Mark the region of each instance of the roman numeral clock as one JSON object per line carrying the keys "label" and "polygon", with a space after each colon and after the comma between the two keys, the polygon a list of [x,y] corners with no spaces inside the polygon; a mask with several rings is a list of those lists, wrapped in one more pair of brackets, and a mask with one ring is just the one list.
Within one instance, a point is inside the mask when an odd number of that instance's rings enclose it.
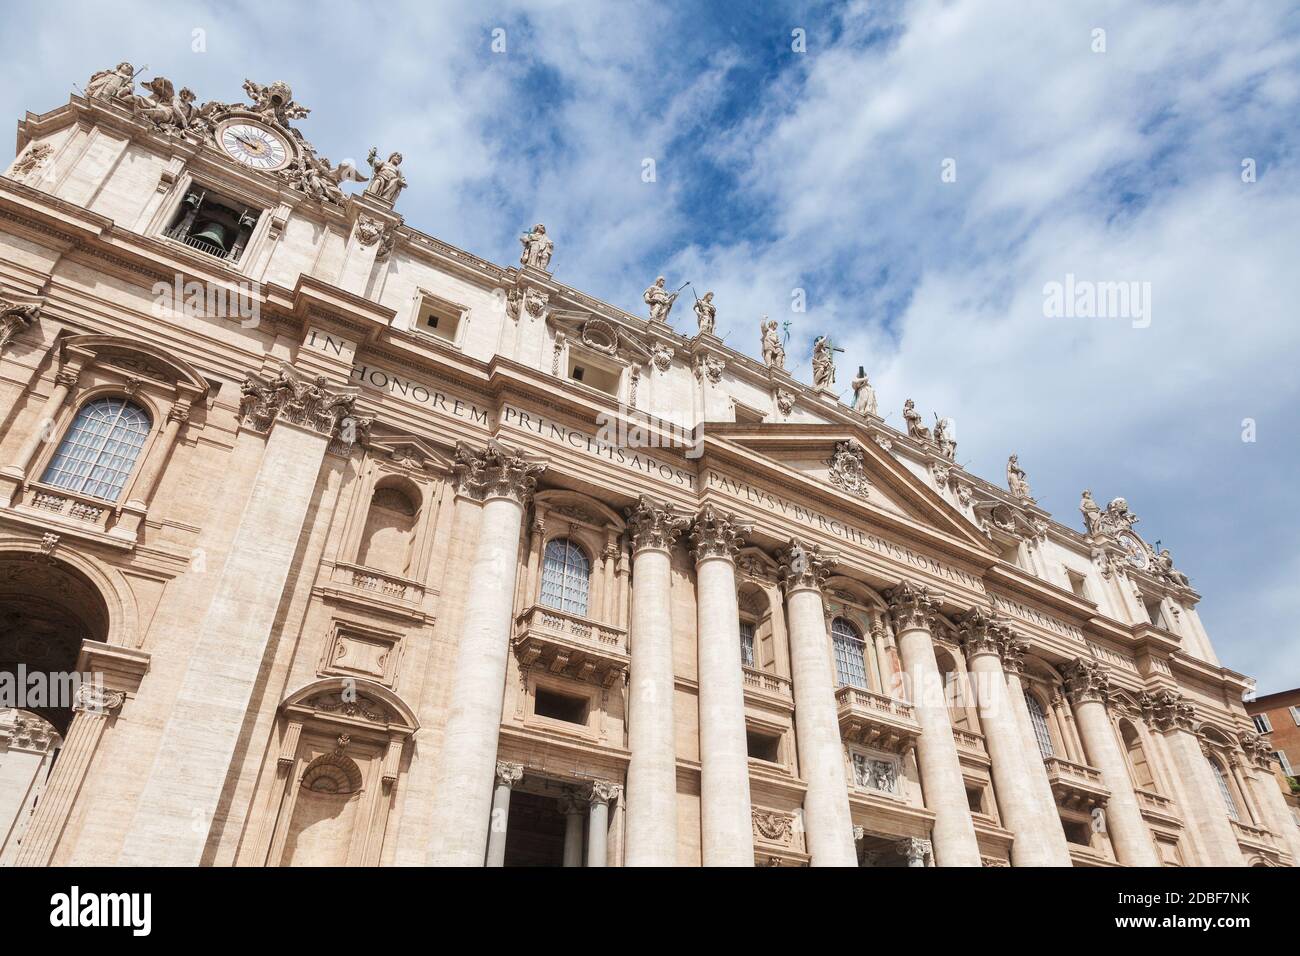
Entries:
{"label": "roman numeral clock", "polygon": [[231,158],[242,165],[262,171],[277,171],[288,165],[294,154],[285,136],[262,123],[240,117],[223,122],[216,131],[216,140],[221,149]]}

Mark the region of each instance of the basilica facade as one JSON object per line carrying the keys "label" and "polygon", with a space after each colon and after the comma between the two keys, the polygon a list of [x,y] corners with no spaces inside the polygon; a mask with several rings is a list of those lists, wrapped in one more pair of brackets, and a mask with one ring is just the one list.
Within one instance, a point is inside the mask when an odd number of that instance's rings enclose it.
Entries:
{"label": "basilica facade", "polygon": [[400,153],[370,149],[365,170],[321,157],[300,127],[307,113],[285,83],[244,83],[245,100],[207,101],[125,64],[98,72],[64,105],[20,122],[16,157],[0,179],[0,693],[0,865],[1129,866],[1290,865],[1300,859],[1300,834],[1269,771],[1272,749],[1242,708],[1247,679],[1221,665],[1196,610],[1200,596],[1166,552],[1149,547],[1123,497],[1059,520],[1038,506],[1018,458],[995,483],[959,467],[951,426],[906,404],[903,432],[884,423],[867,371],[844,375],[825,336],[813,346],[811,383],[790,374],[777,321],[753,317],[759,360],[721,343],[712,294],[687,307],[661,277],[645,291],[646,314],[628,313],[559,282],[565,253],[540,224],[524,230],[519,264],[501,267],[416,230],[398,212],[407,183]]}

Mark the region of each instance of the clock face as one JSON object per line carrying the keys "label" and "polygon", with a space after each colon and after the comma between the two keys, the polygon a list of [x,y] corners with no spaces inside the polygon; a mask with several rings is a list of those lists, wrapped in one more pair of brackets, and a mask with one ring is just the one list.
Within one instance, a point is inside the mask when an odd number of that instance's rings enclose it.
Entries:
{"label": "clock face", "polygon": [[285,167],[292,157],[289,147],[282,136],[260,125],[245,121],[236,121],[223,126],[218,133],[218,142],[232,159],[253,169],[272,171]]}
{"label": "clock face", "polygon": [[1146,549],[1136,537],[1128,533],[1123,533],[1118,536],[1118,543],[1127,553],[1126,557],[1129,563],[1138,569],[1146,569],[1149,563]]}

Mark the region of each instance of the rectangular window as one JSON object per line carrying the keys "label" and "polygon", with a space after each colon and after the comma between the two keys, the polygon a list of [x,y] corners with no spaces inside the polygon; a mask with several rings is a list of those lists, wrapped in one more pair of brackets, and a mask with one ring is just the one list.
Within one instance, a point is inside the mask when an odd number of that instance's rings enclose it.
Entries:
{"label": "rectangular window", "polygon": [[621,376],[621,369],[612,368],[605,364],[585,357],[570,356],[568,373],[570,379],[611,395],[617,395]]}
{"label": "rectangular window", "polygon": [[1294,772],[1289,762],[1287,755],[1283,750],[1275,751],[1275,755],[1279,761],[1285,775],[1290,776],[1295,776]]}
{"label": "rectangular window", "polygon": [[1289,711],[1295,724],[1300,727],[1300,707],[1294,706],[1290,706]]}
{"label": "rectangular window", "polygon": [[741,620],[740,625],[740,641],[742,660],[743,665],[747,667],[755,667],[755,628],[753,623]]}
{"label": "rectangular window", "polygon": [[1081,574],[1070,569],[1066,568],[1065,570],[1071,589],[1075,596],[1084,599],[1088,598],[1085,575]]}
{"label": "rectangular window", "polygon": [[775,763],[780,763],[780,736],[767,734],[751,730],[747,732],[747,749],[749,758]]}
{"label": "rectangular window", "polygon": [[1273,729],[1269,718],[1267,714],[1259,714],[1253,716],[1252,720],[1258,733],[1265,734],[1272,732]]}
{"label": "rectangular window", "polygon": [[453,344],[457,343],[462,323],[468,310],[464,307],[427,292],[422,292],[417,315],[416,329]]}
{"label": "rectangular window", "polygon": [[538,716],[585,726],[587,721],[588,701],[585,697],[575,697],[539,687],[536,691],[534,712]]}

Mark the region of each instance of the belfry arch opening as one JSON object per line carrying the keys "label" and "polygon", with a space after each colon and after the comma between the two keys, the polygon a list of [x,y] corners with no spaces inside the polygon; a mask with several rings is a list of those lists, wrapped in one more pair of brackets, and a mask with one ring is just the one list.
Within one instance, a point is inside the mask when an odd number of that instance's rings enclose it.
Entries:
{"label": "belfry arch opening", "polygon": [[[47,721],[61,735],[65,735],[72,718],[72,702],[63,691],[71,685],[70,677],[75,671],[83,640],[106,641],[109,627],[108,609],[97,588],[82,574],[54,557],[0,552],[0,709],[18,706]],[[22,687],[21,699],[8,699]],[[44,689],[38,696],[35,692],[44,680]]]}

